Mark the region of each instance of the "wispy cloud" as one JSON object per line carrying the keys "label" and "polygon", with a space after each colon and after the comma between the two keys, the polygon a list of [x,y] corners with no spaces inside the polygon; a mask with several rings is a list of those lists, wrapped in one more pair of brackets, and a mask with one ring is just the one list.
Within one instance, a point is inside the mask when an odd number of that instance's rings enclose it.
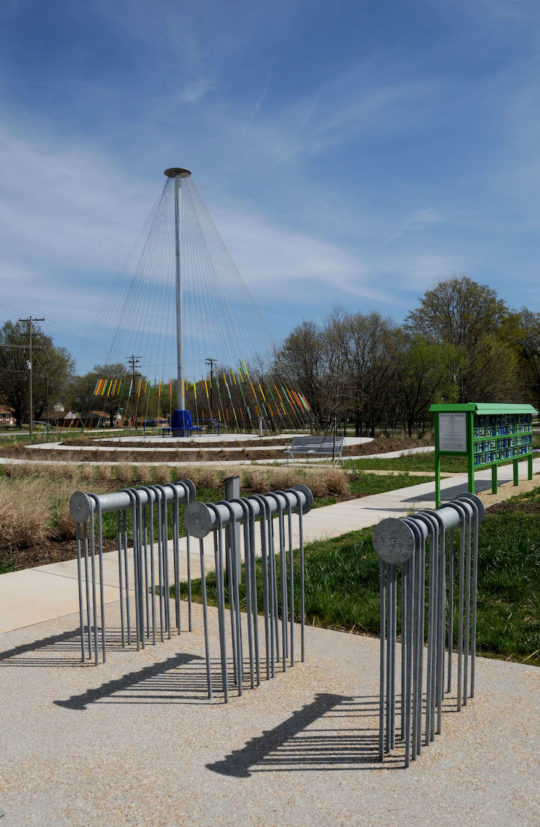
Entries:
{"label": "wispy cloud", "polygon": [[178,94],[178,100],[183,103],[193,104],[201,102],[206,96],[216,88],[216,85],[207,78],[199,77],[185,84]]}
{"label": "wispy cloud", "polygon": [[0,183],[0,236],[3,256],[16,258],[23,262],[68,268],[107,270],[128,251],[127,241],[146,216],[148,204],[148,193],[131,178],[122,175],[98,152],[71,144],[69,148],[21,138],[5,130],[0,130],[0,163],[3,173]]}
{"label": "wispy cloud", "polygon": [[269,91],[274,71],[275,61],[276,60],[272,60],[267,73],[265,82],[262,90],[256,101],[250,116],[252,117],[258,113],[262,107],[265,101]]}
{"label": "wispy cloud", "polygon": [[442,217],[432,208],[425,208],[414,212],[405,219],[389,236],[384,242],[384,245],[389,245],[409,232],[420,230],[442,221]]}
{"label": "wispy cloud", "polygon": [[[287,165],[325,153],[331,149],[350,144],[363,138],[373,138],[390,130],[394,135],[406,132],[411,126],[413,102],[425,108],[437,93],[437,84],[431,81],[390,84],[381,83],[378,87],[368,89],[358,85],[359,69],[352,76],[349,72],[343,81],[322,87],[316,93],[298,98],[278,111],[268,111],[266,118],[241,120],[235,108],[221,104],[208,115],[227,144],[241,149],[250,156],[256,155],[267,158],[267,163]],[[415,125],[420,115],[415,113]]]}

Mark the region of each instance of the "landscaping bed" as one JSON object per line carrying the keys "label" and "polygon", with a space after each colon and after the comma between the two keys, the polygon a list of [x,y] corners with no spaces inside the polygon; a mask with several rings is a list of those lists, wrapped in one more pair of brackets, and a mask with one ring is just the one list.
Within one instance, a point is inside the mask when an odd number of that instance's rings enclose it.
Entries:
{"label": "landscaping bed", "polygon": [[[240,477],[242,494],[259,493],[274,489],[288,488],[297,483],[307,484],[314,494],[316,507],[417,484],[430,479],[405,475],[385,476],[346,472],[340,468],[328,466],[303,469],[294,467],[245,467],[222,470],[197,466],[133,466],[126,464],[115,466],[62,465],[45,464],[41,465],[0,465],[0,573],[74,558],[76,554],[75,537],[75,524],[69,512],[69,499],[76,489],[97,493],[116,491],[128,486],[176,481],[183,477],[191,478],[197,487],[197,497],[205,501],[215,501],[223,498],[223,479],[236,471]],[[105,514],[104,519],[104,540],[106,551],[116,548],[114,515]]]}
{"label": "landscaping bed", "polygon": [[[198,446],[189,445],[169,447],[165,438],[159,445],[154,439],[146,446],[138,442],[123,442],[115,447],[101,437],[82,436],[61,441],[64,446],[74,449],[70,450],[37,447],[36,443],[11,442],[0,446],[2,456],[21,459],[39,459],[43,461],[98,462],[195,462],[244,461],[268,459],[275,460],[286,458],[286,448],[291,442],[291,435],[272,440],[263,438],[246,441],[228,442],[219,445],[202,443]],[[343,447],[343,458],[429,446],[433,442],[430,434],[419,440],[400,435],[379,436],[372,441]],[[300,461],[306,457],[298,456],[295,461]],[[154,448],[156,453],[142,449]],[[94,450],[98,447],[105,450]]]}

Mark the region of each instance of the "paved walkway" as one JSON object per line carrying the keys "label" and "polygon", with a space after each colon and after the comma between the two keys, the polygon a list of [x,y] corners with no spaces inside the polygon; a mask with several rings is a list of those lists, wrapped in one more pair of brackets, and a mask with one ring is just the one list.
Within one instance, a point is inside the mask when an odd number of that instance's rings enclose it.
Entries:
{"label": "paved walkway", "polygon": [[[73,562],[0,576],[0,612],[12,625],[0,634],[0,806],[2,827],[30,824],[100,827],[105,823],[113,825],[298,825],[442,825],[538,825],[540,816],[537,749],[540,737],[540,669],[481,658],[476,660],[476,697],[456,715],[454,697],[448,696],[443,717],[443,732],[406,771],[399,747],[381,765],[377,759],[379,640],[311,627],[306,628],[306,662],[276,676],[224,705],[218,682],[216,610],[209,610],[211,655],[216,695],[208,701],[205,691],[204,646],[201,607],[194,605],[194,630],[140,651],[118,648],[118,603],[107,605],[110,646],[107,663],[96,667],[81,664]],[[420,507],[433,506],[433,482],[312,511],[305,521],[307,539],[338,534]],[[466,478],[455,477],[442,483],[446,497],[462,491]],[[477,474],[478,488],[489,488],[489,475]],[[106,577],[114,581],[114,553]],[[501,490],[508,495],[517,489],[505,484]]]}
{"label": "paved walkway", "polygon": [[[86,827],[126,825],[254,825],[258,827],[382,825],[480,825],[503,827],[538,824],[540,809],[538,768],[540,669],[480,658],[476,662],[476,697],[456,715],[454,697],[447,697],[442,733],[407,770],[399,747],[381,765],[377,759],[379,640],[311,627],[306,629],[306,661],[249,690],[224,705],[219,690],[211,701],[206,698],[203,629],[199,606],[194,607],[194,630],[138,652],[111,647],[106,664],[97,667],[81,665],[77,617],[73,615],[0,635],[0,678],[3,698],[0,707],[0,807],[4,812],[2,827],[24,825]],[[210,610],[210,637],[215,689],[218,685],[216,611]]]}

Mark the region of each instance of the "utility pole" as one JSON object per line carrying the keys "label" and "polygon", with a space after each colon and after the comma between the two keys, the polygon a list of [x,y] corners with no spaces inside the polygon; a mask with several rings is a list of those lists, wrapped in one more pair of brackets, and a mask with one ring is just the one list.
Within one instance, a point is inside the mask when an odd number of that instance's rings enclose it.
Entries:
{"label": "utility pole", "polygon": [[210,425],[213,430],[213,424],[212,422],[213,416],[213,368],[217,361],[215,358],[209,357],[205,359],[205,363],[210,365],[210,421],[211,419]]}
{"label": "utility pole", "polygon": [[26,323],[28,326],[29,348],[29,358],[27,363],[29,372],[29,434],[33,435],[33,391],[32,368],[32,345],[33,323],[44,321],[44,318],[38,318],[30,316],[25,319],[19,319],[19,322]]}
{"label": "utility pole", "polygon": [[[133,355],[127,357],[128,366],[131,368],[132,376],[131,391],[135,389],[135,382],[137,370],[140,366],[142,357]],[[135,413],[135,425],[136,427],[137,406],[136,404]],[[130,392],[128,399],[128,406],[130,400],[131,392]]]}

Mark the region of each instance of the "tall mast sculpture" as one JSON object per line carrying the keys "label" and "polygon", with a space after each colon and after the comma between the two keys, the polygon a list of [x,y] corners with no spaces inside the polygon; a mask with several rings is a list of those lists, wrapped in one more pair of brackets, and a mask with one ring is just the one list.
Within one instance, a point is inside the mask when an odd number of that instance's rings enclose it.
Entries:
{"label": "tall mast sculpture", "polygon": [[177,396],[178,412],[174,412],[170,427],[174,430],[183,431],[182,435],[188,436],[193,427],[190,416],[185,414],[184,367],[183,344],[183,300],[181,254],[181,203],[182,197],[181,184],[182,180],[191,177],[191,171],[183,168],[169,168],[164,171],[164,175],[174,180],[175,194],[175,250],[176,272],[176,322],[177,344]]}

